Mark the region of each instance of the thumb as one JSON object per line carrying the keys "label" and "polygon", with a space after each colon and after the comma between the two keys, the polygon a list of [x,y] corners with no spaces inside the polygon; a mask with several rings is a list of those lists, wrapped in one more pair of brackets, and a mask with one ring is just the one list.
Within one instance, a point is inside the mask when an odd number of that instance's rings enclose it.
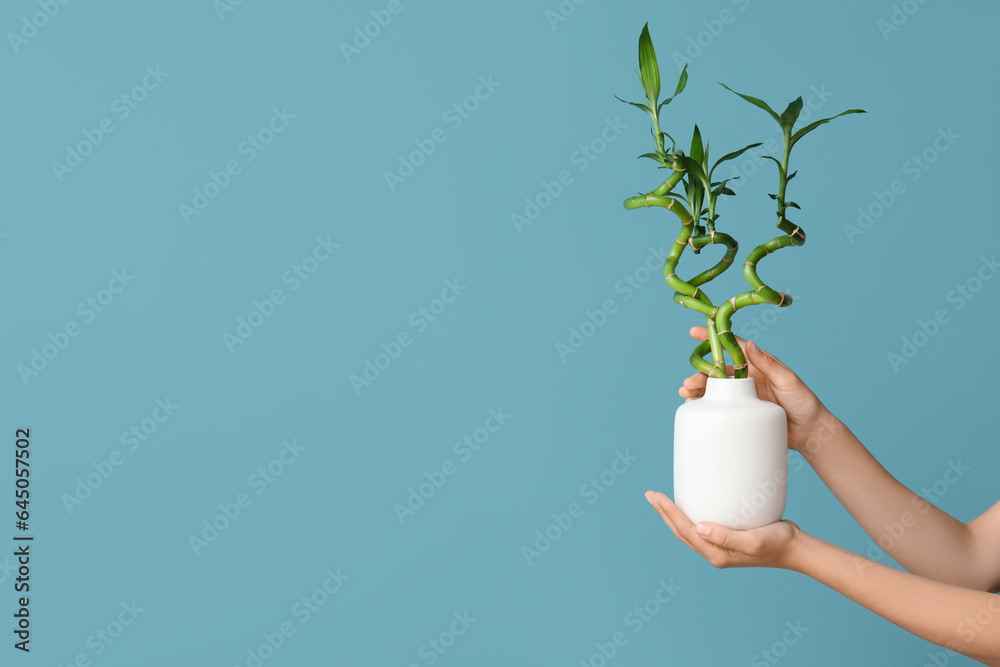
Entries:
{"label": "thumb", "polygon": [[747,537],[743,532],[734,530],[718,524],[710,522],[700,522],[695,526],[695,530],[702,538],[718,547],[746,553],[750,546],[747,542]]}
{"label": "thumb", "polygon": [[745,346],[745,350],[748,361],[765,377],[771,378],[787,369],[783,363],[771,354],[762,350],[752,341],[748,341]]}

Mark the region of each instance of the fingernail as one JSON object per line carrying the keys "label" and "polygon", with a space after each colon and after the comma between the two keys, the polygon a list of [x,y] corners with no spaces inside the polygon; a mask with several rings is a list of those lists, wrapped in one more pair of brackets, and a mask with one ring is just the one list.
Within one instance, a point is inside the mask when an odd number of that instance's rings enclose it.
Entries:
{"label": "fingernail", "polygon": [[650,490],[645,493],[645,497],[649,503],[650,502],[652,505],[653,501],[652,497],[654,492]]}
{"label": "fingernail", "polygon": [[697,533],[704,537],[708,537],[711,532],[711,527],[703,523],[698,523],[695,527]]}

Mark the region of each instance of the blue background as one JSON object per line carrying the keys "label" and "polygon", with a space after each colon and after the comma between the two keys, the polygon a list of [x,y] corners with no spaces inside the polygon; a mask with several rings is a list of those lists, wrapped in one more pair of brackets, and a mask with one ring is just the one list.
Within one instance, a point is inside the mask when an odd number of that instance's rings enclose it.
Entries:
{"label": "blue background", "polygon": [[[611,95],[639,101],[635,41],[648,20],[668,91],[682,59],[690,61],[688,89],[664,112],[664,128],[683,144],[697,121],[716,155],[779,135],[770,118],[717,86],[718,80],[782,107],[794,97],[825,90],[816,119],[856,106],[869,111],[822,127],[795,148],[791,190],[810,242],[770,259],[764,278],[797,298],[792,309],[742,311],[734,325],[792,366],[900,480],[918,490],[933,487],[955,461],[972,468],[937,503],[967,521],[996,501],[992,331],[996,330],[1000,281],[988,282],[959,308],[954,294],[1000,246],[991,196],[996,126],[997,5],[910,1],[891,32],[892,2],[611,2],[485,3],[376,2],[247,2],[221,10],[208,0],[180,3],[99,2],[43,3],[11,0],[0,10],[3,106],[0,280],[3,285],[3,433],[32,428],[32,653],[26,657],[5,645],[3,664],[71,665],[242,665],[285,622],[296,629],[264,665],[431,665],[427,644],[464,612],[476,620],[433,664],[602,664],[598,648],[622,631],[627,639],[609,665],[757,665],[792,623],[809,629],[781,658],[787,665],[924,665],[938,650],[803,576],[781,571],[717,571],[676,541],[642,496],[650,488],[671,493],[671,429],[698,315],[674,305],[671,290],[640,267],[677,233],[674,217],[661,211],[625,211],[621,199],[654,188],[663,172],[635,155],[651,150],[647,116]],[[787,516],[823,539],[889,563],[808,468],[793,459]],[[744,171],[737,197],[722,202],[720,225],[749,247],[772,235],[774,168],[750,154],[730,164]],[[243,343],[228,346],[224,336],[277,288],[284,300]],[[240,170],[188,225],[180,210],[231,160]],[[616,310],[575,353],[561,357],[556,348],[610,298]],[[529,565],[521,551],[575,502],[583,512]],[[319,237],[340,245],[296,290],[282,276],[314,251]],[[115,128],[60,179],[53,166],[108,117]],[[485,424],[490,408],[511,415],[467,461],[452,446]],[[338,570],[350,579],[304,622],[292,609]],[[96,297],[122,267],[135,278],[90,322],[77,305]],[[681,588],[638,632],[626,617],[656,593],[662,579]],[[268,126],[277,108],[295,116],[251,162],[239,145]],[[151,418],[159,398],[179,406],[132,452],[121,435]],[[399,518],[396,507],[450,461],[452,472],[414,514]],[[71,322],[80,328],[35,376],[18,370]],[[167,73],[123,119],[113,101],[142,84],[148,67]],[[889,362],[939,309],[947,319],[904,364]],[[305,448],[261,489],[250,477],[277,458],[286,440]],[[601,494],[581,489],[611,466],[619,451],[637,460]],[[442,141],[399,183],[385,178],[437,130]],[[65,500],[117,450],[120,464],[78,504]],[[144,611],[109,645],[96,637],[132,601]],[[0,602],[9,625],[16,597],[7,559]],[[708,290],[718,300],[742,289],[737,271]],[[528,198],[546,205],[529,225],[514,224]],[[201,549],[190,545],[208,521],[226,527]],[[252,501],[231,522],[218,517],[242,492]],[[386,366],[369,385],[354,385],[368,361]],[[553,200],[538,195],[565,170],[568,183]],[[905,189],[889,207],[873,207],[897,179]],[[410,336],[394,360],[377,356],[404,332]],[[451,303],[436,302],[448,280],[465,287]],[[856,235],[859,208],[879,214]],[[626,298],[626,274],[642,284]],[[456,122],[454,104],[475,107]],[[934,159],[914,171],[912,156]],[[422,325],[421,307],[439,314]]]}

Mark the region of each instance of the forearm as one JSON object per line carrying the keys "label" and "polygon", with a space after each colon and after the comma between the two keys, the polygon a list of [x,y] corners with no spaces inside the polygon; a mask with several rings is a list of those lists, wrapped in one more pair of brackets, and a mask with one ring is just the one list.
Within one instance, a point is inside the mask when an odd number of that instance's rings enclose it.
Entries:
{"label": "forearm", "polygon": [[955,650],[994,667],[1000,666],[1000,596],[927,579],[889,567],[861,557],[805,533],[800,533],[789,550],[784,566],[811,577],[851,599],[907,631],[936,644]]}
{"label": "forearm", "polygon": [[892,477],[846,426],[825,409],[814,433],[800,451],[828,487],[876,544],[912,573],[940,581],[985,591],[993,584],[991,573],[978,566],[974,544],[967,525],[939,509]]}

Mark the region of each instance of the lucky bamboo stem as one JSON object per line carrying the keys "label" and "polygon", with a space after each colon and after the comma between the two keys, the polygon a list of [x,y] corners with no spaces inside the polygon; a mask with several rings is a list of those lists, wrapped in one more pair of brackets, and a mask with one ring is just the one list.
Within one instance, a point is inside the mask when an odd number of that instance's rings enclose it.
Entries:
{"label": "lucky bamboo stem", "polygon": [[744,378],[748,376],[748,369],[745,357],[731,330],[731,319],[735,311],[747,306],[765,303],[785,308],[793,303],[791,295],[777,291],[766,285],[757,274],[757,265],[763,258],[779,249],[784,247],[804,245],[806,238],[804,230],[785,218],[787,208],[785,196],[788,179],[788,165],[791,148],[790,128],[784,130],[784,149],[782,161],[779,165],[778,221],[777,227],[786,234],[771,239],[755,248],[749,255],[744,264],[744,276],[753,289],[734,297],[720,306],[715,317],[719,336],[725,349],[730,355],[734,364],[734,378]]}
{"label": "lucky bamboo stem", "polygon": [[[723,347],[716,332],[716,318],[718,310],[700,286],[718,276],[731,266],[738,249],[738,244],[730,235],[713,231],[693,237],[694,219],[681,202],[666,194],[684,177],[684,170],[675,169],[675,173],[653,192],[628,199],[623,203],[627,209],[656,206],[671,210],[680,218],[682,227],[665,261],[664,272],[666,283],[675,290],[674,300],[681,305],[704,314],[709,335],[708,345],[704,351],[692,355],[692,364],[696,369],[713,377],[726,377]],[[696,251],[709,244],[723,244],[728,248],[722,259],[713,267],[686,281],[676,276],[675,269],[684,250],[689,245]],[[710,351],[714,357],[711,365],[701,357]]]}

